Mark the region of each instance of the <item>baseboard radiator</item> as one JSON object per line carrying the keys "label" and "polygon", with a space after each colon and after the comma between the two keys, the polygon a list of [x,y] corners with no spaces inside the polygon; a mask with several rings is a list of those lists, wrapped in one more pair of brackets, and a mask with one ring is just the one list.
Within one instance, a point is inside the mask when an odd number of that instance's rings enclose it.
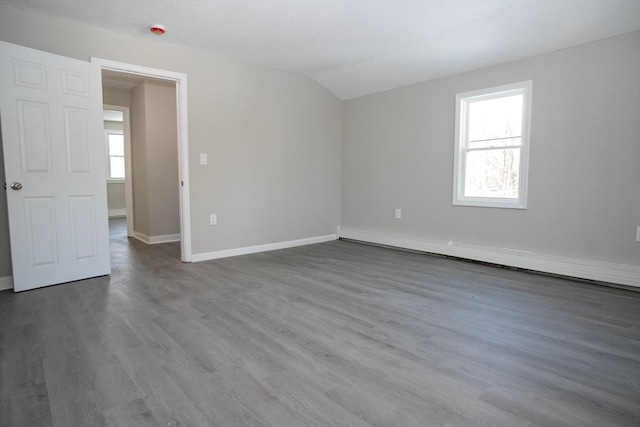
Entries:
{"label": "baseboard radiator", "polygon": [[370,243],[422,252],[448,256],[501,265],[557,275],[640,288],[640,266],[636,265],[623,264],[542,253],[513,249],[485,246],[462,242],[444,241],[435,241],[405,237],[344,227],[339,227],[338,232],[339,238]]}

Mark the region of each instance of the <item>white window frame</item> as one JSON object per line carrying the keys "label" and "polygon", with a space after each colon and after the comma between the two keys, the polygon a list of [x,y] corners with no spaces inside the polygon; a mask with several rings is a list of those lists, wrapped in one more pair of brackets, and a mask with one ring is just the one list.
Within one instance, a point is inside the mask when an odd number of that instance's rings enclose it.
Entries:
{"label": "white window frame", "polygon": [[[532,81],[525,81],[517,83],[457,94],[456,98],[455,129],[454,172],[453,181],[453,205],[466,206],[523,209],[527,209],[527,197],[531,114]],[[468,112],[469,104],[474,101],[494,99],[517,94],[523,94],[523,117],[521,141],[518,198],[464,197],[465,189],[466,153],[471,150],[467,148],[468,140]]]}
{"label": "white window frame", "polygon": [[[125,174],[125,178],[112,178],[111,175],[110,165],[109,144],[109,134],[123,135],[124,137],[124,132],[120,130],[104,129],[105,137],[105,141],[106,159],[107,163],[106,167],[107,175],[107,183],[121,183],[125,182],[126,176]],[[126,144],[125,147],[125,155],[121,157],[126,158]]]}

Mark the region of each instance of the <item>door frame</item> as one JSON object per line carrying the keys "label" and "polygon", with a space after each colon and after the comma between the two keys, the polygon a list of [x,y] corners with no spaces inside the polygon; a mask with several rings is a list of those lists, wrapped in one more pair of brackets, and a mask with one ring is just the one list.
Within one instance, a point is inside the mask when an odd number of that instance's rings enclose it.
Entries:
{"label": "door frame", "polygon": [[102,70],[106,70],[131,74],[174,82],[176,86],[176,94],[178,153],[179,196],[180,210],[181,246],[181,261],[186,262],[192,262],[191,239],[190,204],[189,167],[187,98],[187,74],[114,61],[95,57],[91,57],[91,62],[100,66]]}
{"label": "door frame", "polygon": [[[130,124],[130,108],[125,106],[119,106],[115,105],[103,104],[103,109],[106,110],[120,111],[123,115],[123,131],[124,141],[125,163],[125,178],[124,182],[125,188],[125,204],[126,212],[127,234],[128,237],[134,237],[133,210],[133,186],[132,182],[133,178],[132,171],[131,155]],[[108,152],[107,154],[107,161],[108,159]]]}

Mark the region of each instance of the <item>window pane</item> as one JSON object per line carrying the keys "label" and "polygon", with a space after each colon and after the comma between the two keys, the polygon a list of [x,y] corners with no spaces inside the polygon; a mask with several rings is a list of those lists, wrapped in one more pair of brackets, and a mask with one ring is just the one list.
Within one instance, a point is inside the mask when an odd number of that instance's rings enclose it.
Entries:
{"label": "window pane", "polygon": [[493,139],[513,137],[519,137],[522,133],[522,119],[523,95],[519,94],[486,100],[477,101],[473,101],[469,103],[468,113],[469,117],[469,141]]}
{"label": "window pane", "polygon": [[511,148],[513,149],[472,151],[466,153],[466,159],[464,197],[514,198],[518,198],[520,159],[520,148]]}
{"label": "window pane", "polygon": [[125,179],[125,166],[124,157],[112,157],[108,160],[110,160],[110,178],[117,179]]}
{"label": "window pane", "polygon": [[124,156],[124,136],[119,134],[108,134],[109,148],[109,156]]}

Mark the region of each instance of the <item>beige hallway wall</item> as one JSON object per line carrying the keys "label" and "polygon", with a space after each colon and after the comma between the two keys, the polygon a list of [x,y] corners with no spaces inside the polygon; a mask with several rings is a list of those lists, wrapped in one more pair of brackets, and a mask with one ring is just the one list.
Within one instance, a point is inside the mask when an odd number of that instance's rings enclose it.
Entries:
{"label": "beige hallway wall", "polygon": [[176,108],[176,92],[174,84],[159,84],[145,81],[137,85],[133,90],[131,115],[132,129],[132,161],[134,192],[134,231],[141,233],[148,237],[154,237],[180,234],[178,159]]}

